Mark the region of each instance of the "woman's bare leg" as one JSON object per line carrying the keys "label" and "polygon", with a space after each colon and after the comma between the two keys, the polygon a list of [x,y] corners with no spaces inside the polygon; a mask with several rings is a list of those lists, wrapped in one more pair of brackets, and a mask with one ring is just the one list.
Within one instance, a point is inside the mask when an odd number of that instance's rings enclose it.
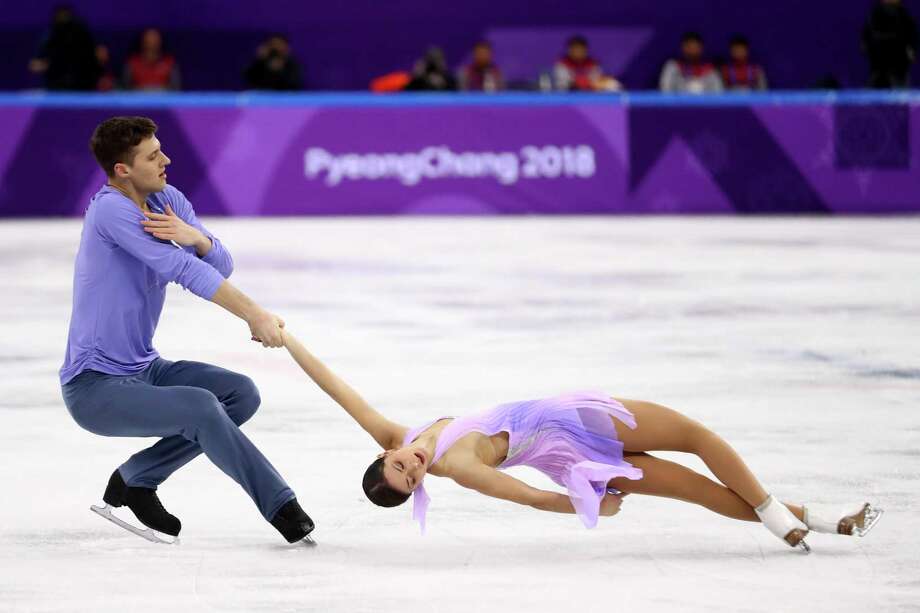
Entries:
{"label": "woman's bare leg", "polygon": [[[609,485],[625,493],[633,493],[671,498],[700,505],[724,516],[740,520],[757,522],[759,519],[750,505],[730,489],[682,465],[643,453],[626,453],[624,459],[643,470],[643,478],[639,480],[631,480],[624,477],[612,479]],[[801,518],[802,510],[798,506],[786,505],[795,515]]]}
{"label": "woman's bare leg", "polygon": [[[699,423],[675,411],[654,403],[632,400],[618,399],[636,418],[637,428],[632,430],[614,420],[619,438],[628,452],[640,452],[660,450],[692,453],[699,456],[716,477],[721,482],[751,508],[759,506],[767,499],[768,494],[735,450],[723,439]],[[787,505],[799,519],[803,518],[801,507]]]}

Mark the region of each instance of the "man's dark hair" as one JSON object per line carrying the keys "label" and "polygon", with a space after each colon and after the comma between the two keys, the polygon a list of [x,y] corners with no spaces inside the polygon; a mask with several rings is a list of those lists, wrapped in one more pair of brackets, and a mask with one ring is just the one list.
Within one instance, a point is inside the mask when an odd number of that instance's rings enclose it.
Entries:
{"label": "man's dark hair", "polygon": [[569,48],[573,46],[580,46],[588,48],[588,42],[585,36],[581,35],[574,35],[569,38],[566,43],[566,48]]}
{"label": "man's dark hair", "polygon": [[742,35],[736,35],[731,38],[729,45],[730,47],[739,46],[743,46],[746,48],[750,48],[750,44],[748,39]]}
{"label": "man's dark hair", "polygon": [[362,485],[364,492],[369,500],[375,504],[382,507],[394,507],[403,504],[410,496],[410,494],[398,491],[389,486],[384,477],[384,458],[379,458],[370,464],[364,475]]}
{"label": "man's dark hair", "polygon": [[144,140],[154,136],[158,126],[149,118],[136,116],[116,116],[108,119],[99,124],[95,129],[89,143],[90,148],[96,160],[109,177],[114,176],[114,166],[118,163],[132,164],[134,156],[134,148]]}
{"label": "man's dark hair", "polygon": [[703,39],[700,33],[695,31],[688,31],[683,34],[681,41],[683,43],[694,41],[703,44]]}

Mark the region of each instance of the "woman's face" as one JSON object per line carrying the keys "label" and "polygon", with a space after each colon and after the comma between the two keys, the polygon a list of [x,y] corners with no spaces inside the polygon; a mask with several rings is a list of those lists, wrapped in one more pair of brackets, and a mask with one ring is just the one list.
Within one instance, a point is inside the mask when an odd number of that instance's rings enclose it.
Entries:
{"label": "woman's face", "polygon": [[384,461],[384,477],[389,486],[393,489],[405,493],[412,493],[422,481],[427,471],[430,461],[426,450],[421,447],[410,446],[395,450],[389,450],[382,454]]}

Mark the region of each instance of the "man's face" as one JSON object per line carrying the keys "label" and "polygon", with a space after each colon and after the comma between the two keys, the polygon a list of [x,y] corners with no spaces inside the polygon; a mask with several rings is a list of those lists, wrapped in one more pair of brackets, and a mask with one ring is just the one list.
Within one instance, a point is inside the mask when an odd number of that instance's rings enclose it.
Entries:
{"label": "man's face", "polygon": [[289,53],[289,46],[285,39],[276,36],[270,39],[268,45],[270,52],[280,57],[287,57]]}
{"label": "man's face", "polygon": [[744,63],[748,61],[749,55],[749,50],[747,46],[742,44],[735,44],[730,47],[730,56],[733,61],[739,63]]}
{"label": "man's face", "polygon": [[57,24],[62,24],[67,23],[72,20],[73,15],[71,9],[64,7],[56,9],[53,15],[53,22]]}
{"label": "man's face", "polygon": [[569,46],[567,51],[570,59],[576,62],[584,61],[588,56],[588,48],[584,45],[580,43],[576,43]]}
{"label": "man's face", "polygon": [[160,53],[162,46],[162,37],[159,31],[151,28],[147,30],[143,33],[141,45],[144,51],[151,53]]}
{"label": "man's face", "polygon": [[486,45],[480,45],[474,48],[473,60],[475,64],[481,66],[486,66],[492,64],[492,52],[490,47]]}
{"label": "man's face", "polygon": [[138,144],[134,149],[134,157],[130,164],[120,163],[115,165],[116,176],[129,180],[138,193],[147,194],[162,191],[166,186],[167,181],[165,169],[172,161],[163,153],[159,139],[154,135]]}
{"label": "man's face", "polygon": [[682,42],[682,52],[685,59],[692,62],[698,61],[702,58],[703,52],[703,47],[701,41],[693,39]]}

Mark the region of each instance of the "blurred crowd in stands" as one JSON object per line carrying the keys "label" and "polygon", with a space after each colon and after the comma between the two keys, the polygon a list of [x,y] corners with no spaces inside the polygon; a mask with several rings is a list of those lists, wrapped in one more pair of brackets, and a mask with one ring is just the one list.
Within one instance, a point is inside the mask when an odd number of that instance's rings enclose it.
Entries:
{"label": "blurred crowd in stands", "polygon": [[[55,8],[51,24],[28,68],[43,77],[47,90],[109,91],[114,90],[173,91],[182,89],[179,60],[169,52],[161,30],[149,27],[139,34],[133,49],[123,61],[117,73],[107,46],[97,43],[87,25],[67,5]],[[688,32],[681,39],[678,54],[663,65],[658,86],[662,92],[687,93],[767,90],[768,84],[765,68],[755,61],[750,42],[743,35],[733,37],[722,62],[711,61],[700,33]],[[370,90],[378,92],[413,91],[467,91],[498,92],[509,88],[487,40],[475,44],[469,64],[453,71],[440,47],[430,47],[410,70],[389,73],[372,80]],[[870,67],[870,88],[908,88],[910,67],[916,58],[918,38],[916,21],[899,0],[878,0],[863,26],[861,42]],[[589,41],[582,35],[572,35],[555,64],[522,88],[546,91],[621,91],[624,86],[592,56]],[[285,35],[273,34],[257,48],[250,63],[240,72],[245,90],[297,91],[304,88],[302,70]]]}

